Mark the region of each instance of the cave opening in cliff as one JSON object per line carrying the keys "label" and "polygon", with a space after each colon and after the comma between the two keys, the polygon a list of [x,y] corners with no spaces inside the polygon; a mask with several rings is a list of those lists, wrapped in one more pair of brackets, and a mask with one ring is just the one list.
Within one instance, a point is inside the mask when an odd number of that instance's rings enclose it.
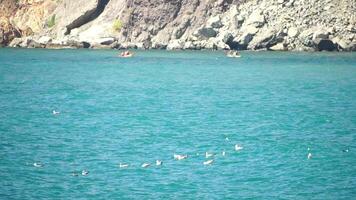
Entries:
{"label": "cave opening in cliff", "polygon": [[232,40],[227,41],[226,43],[230,48],[232,50],[245,50],[247,49],[247,45],[243,45],[239,43]]}

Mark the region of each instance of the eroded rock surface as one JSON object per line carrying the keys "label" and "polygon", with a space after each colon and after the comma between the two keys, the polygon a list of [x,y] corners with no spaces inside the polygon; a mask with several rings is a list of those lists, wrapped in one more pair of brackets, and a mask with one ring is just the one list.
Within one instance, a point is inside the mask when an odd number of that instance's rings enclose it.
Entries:
{"label": "eroded rock surface", "polygon": [[[9,45],[11,41],[18,37],[23,37],[12,42],[13,46],[57,48],[63,47],[74,48],[80,47],[105,48],[147,48],[174,49],[246,49],[257,50],[261,49],[282,50],[326,50],[353,51],[356,47],[356,0],[350,0],[232,0],[105,0],[61,0],[57,1],[47,0],[0,0],[0,44]],[[30,37],[32,42],[27,42]]]}

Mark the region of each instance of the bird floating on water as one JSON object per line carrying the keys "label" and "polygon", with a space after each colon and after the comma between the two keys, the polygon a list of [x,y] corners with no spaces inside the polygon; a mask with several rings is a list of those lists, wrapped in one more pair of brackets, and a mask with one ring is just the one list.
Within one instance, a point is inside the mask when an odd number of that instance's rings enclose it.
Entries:
{"label": "bird floating on water", "polygon": [[229,141],[229,138],[227,137],[224,139],[227,141]]}
{"label": "bird floating on water", "polygon": [[235,151],[238,151],[243,149],[243,147],[237,144],[235,146]]}
{"label": "bird floating on water", "polygon": [[130,164],[119,163],[119,168],[127,168],[129,165]]}
{"label": "bird floating on water", "polygon": [[82,170],[81,174],[83,175],[81,176],[87,176],[89,173],[90,172],[86,170]]}
{"label": "bird floating on water", "polygon": [[140,166],[143,168],[146,168],[150,166],[150,164],[148,163],[144,163]]}
{"label": "bird floating on water", "polygon": [[208,158],[214,156],[214,154],[212,153],[205,152],[205,157]]}
{"label": "bird floating on water", "polygon": [[34,162],[36,163],[33,163],[33,166],[38,168],[43,167],[43,164],[38,162]]}
{"label": "bird floating on water", "polygon": [[60,112],[55,110],[53,110],[52,113],[53,115],[57,115],[61,113]]}
{"label": "bird floating on water", "polygon": [[312,154],[310,153],[308,153],[307,158],[310,159],[312,158]]}
{"label": "bird floating on water", "polygon": [[78,173],[74,171],[74,173],[73,171],[71,175],[74,176],[79,176],[79,173]]}
{"label": "bird floating on water", "polygon": [[185,155],[174,154],[174,159],[178,160],[182,160],[187,158],[189,156]]}
{"label": "bird floating on water", "polygon": [[222,153],[222,156],[225,156],[226,152],[224,150]]}
{"label": "bird floating on water", "polygon": [[349,152],[349,149],[343,149],[345,150],[341,150],[344,152]]}
{"label": "bird floating on water", "polygon": [[160,160],[156,160],[156,165],[158,166],[162,165],[163,162]]}
{"label": "bird floating on water", "polygon": [[215,161],[212,159],[210,160],[208,160],[202,163],[205,165],[209,165],[213,163]]}

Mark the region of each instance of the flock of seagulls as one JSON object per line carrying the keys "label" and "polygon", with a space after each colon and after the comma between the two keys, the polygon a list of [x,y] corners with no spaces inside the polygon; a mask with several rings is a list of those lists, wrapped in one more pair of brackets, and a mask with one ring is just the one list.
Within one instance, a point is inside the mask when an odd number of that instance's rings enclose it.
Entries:
{"label": "flock of seagulls", "polygon": [[[205,152],[205,158],[210,160],[203,161],[203,165],[210,165],[214,163],[214,159],[213,158],[216,154],[209,152]],[[188,158],[188,154],[173,154],[174,161],[175,160],[183,160]],[[90,172],[86,170],[82,170],[81,172],[72,172],[73,177],[74,176],[79,176],[80,174],[83,176],[87,176]],[[240,144],[235,144],[234,149],[237,152],[243,150],[243,146],[239,145]],[[119,168],[128,168],[130,165],[126,163],[119,163]],[[307,160],[312,159],[312,154],[310,148],[308,147],[307,151],[308,149]],[[34,164],[33,162],[33,166],[37,168],[43,167],[43,164],[39,162],[35,162]],[[144,162],[146,163],[142,163],[141,167],[143,168],[147,168],[151,166],[151,165],[152,164]],[[155,164],[156,166],[160,166],[164,163],[163,162],[162,160],[156,160]],[[57,115],[61,113],[59,111],[53,110],[52,113],[53,115]],[[221,152],[222,157],[223,156],[227,155],[226,154],[225,150]],[[227,136],[225,139],[227,141],[231,140]],[[345,152],[347,152],[350,150],[346,149],[341,151]],[[199,154],[200,153],[195,154],[198,156]]]}

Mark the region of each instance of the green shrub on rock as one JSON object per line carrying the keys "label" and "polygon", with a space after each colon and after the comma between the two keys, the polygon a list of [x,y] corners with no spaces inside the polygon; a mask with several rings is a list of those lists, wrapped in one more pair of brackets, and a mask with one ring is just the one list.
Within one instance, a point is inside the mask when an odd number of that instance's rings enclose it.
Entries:
{"label": "green shrub on rock", "polygon": [[113,25],[114,26],[112,26],[114,31],[120,31],[123,25],[121,21],[122,20],[117,19],[115,21],[114,19]]}
{"label": "green shrub on rock", "polygon": [[47,22],[47,26],[50,28],[54,26],[55,25],[56,15],[52,15],[51,17]]}

